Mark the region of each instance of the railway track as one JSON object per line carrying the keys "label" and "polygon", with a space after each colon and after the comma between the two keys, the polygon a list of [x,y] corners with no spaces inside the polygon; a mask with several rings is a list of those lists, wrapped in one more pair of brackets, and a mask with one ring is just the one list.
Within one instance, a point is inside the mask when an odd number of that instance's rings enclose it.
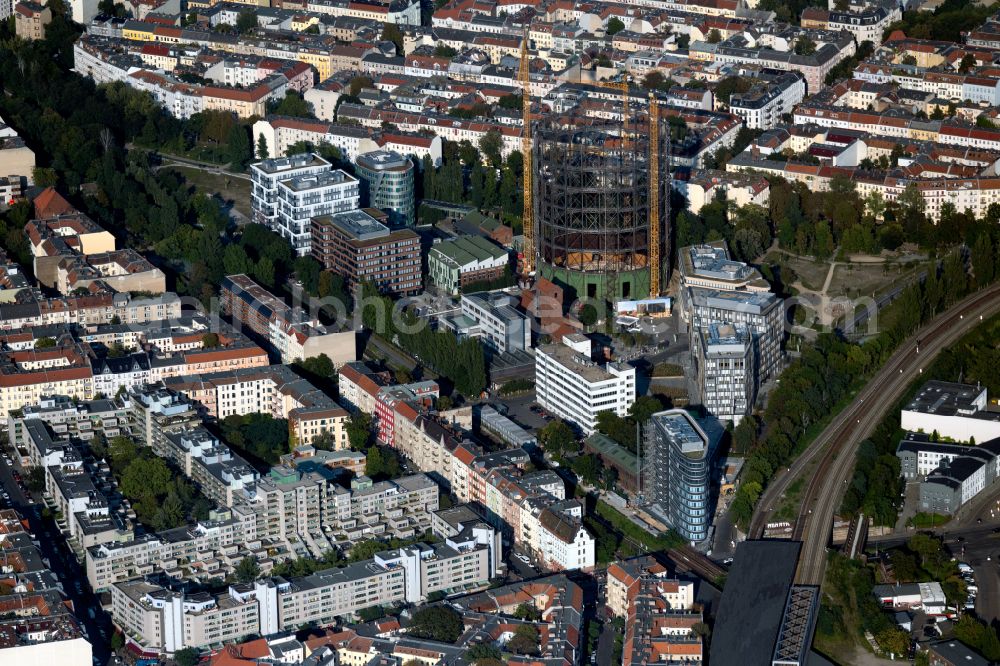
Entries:
{"label": "railway track", "polygon": [[[843,493],[844,486],[852,474],[857,445],[871,434],[889,409],[902,398],[908,386],[920,377],[923,367],[929,365],[941,350],[953,344],[986,317],[1000,311],[1000,282],[967,297],[926,324],[905,342],[857,395],[854,400],[814,441],[804,456],[794,465],[799,473],[815,460],[820,460],[817,468],[811,473],[793,532],[793,539],[804,541],[796,578],[799,583],[817,585],[822,583],[833,517]],[[789,474],[782,476],[782,482],[772,497],[778,497],[799,474]],[[762,522],[758,524],[762,533],[766,518],[765,511]]]}
{"label": "railway track", "polygon": [[726,574],[727,570],[693,548],[689,544],[666,551],[668,556],[678,568],[684,568],[711,582]]}

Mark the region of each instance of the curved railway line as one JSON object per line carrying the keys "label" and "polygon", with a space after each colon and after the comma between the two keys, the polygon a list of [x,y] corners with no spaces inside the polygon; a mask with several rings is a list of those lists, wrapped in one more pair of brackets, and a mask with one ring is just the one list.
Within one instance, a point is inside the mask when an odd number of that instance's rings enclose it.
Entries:
{"label": "curved railway line", "polygon": [[856,446],[874,431],[888,409],[901,399],[907,387],[920,376],[923,367],[930,364],[941,350],[953,344],[987,316],[1000,312],[1000,283],[996,283],[965,298],[924,325],[902,344],[879,371],[860,390],[851,404],[841,411],[789,468],[787,472],[774,480],[765,491],[751,522],[750,538],[758,538],[763,534],[769,515],[791,484],[818,459],[819,465],[810,473],[792,538],[804,542],[796,578],[800,584],[818,585],[822,583],[833,518],[843,492],[843,488],[853,471]]}

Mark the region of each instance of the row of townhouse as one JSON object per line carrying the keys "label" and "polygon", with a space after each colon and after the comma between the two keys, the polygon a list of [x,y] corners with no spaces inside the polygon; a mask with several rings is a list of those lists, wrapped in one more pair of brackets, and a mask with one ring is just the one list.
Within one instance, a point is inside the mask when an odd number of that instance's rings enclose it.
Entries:
{"label": "row of townhouse", "polygon": [[[857,48],[852,34],[845,31],[810,30],[788,27],[757,26],[717,44],[702,42],[691,44],[690,59],[721,64],[753,65],[771,69],[800,72],[804,76],[809,94],[814,94],[824,88],[826,75],[841,61],[854,55]],[[799,39],[811,39],[817,47],[810,55],[799,55],[794,48]]]}
{"label": "row of townhouse", "polygon": [[187,83],[159,70],[144,69],[142,58],[122,54],[122,45],[105,39],[83,35],[74,45],[76,70],[98,82],[121,81],[139,90],[147,92],[171,114],[182,119],[204,111],[229,111],[242,118],[265,115],[269,101],[283,99],[289,90],[301,92],[312,87],[313,74],[308,63],[300,62],[291,63],[247,87]]}
{"label": "row of townhouse", "polygon": [[688,663],[700,663],[704,657],[703,639],[694,631],[696,625],[703,621],[702,613],[695,610],[694,586],[692,582],[668,577],[668,569],[653,556],[648,555],[613,563],[607,570],[607,605],[612,614],[626,621],[623,662],[626,666],[665,661]]}
{"label": "row of townhouse", "polygon": [[33,300],[10,303],[0,303],[0,331],[20,330],[27,327],[57,325],[74,325],[89,326],[116,322],[132,325],[177,318],[181,316],[182,304],[180,297],[170,292],[153,297],[136,298],[127,293],[104,292],[82,296],[45,297],[40,294]]}
{"label": "row of townhouse", "polygon": [[215,371],[266,366],[268,362],[267,353],[255,345],[235,344],[229,347],[194,349],[163,356],[141,351],[119,359],[96,356],[88,344],[67,341],[64,345],[36,350],[10,351],[0,354],[0,410],[8,412],[38,403],[47,395],[60,394],[88,401],[100,396],[110,396],[172,377]]}
{"label": "row of townhouse", "polygon": [[76,610],[67,593],[69,586],[51,569],[49,561],[42,552],[38,535],[29,531],[29,518],[12,509],[2,509],[0,513],[0,556],[4,564],[0,577],[4,581],[0,597],[0,662],[7,664],[58,664],[62,666],[90,666],[92,662],[92,645],[84,636],[81,619],[74,616]]}
{"label": "row of townhouse", "polygon": [[886,63],[865,62],[857,67],[852,75],[854,79],[878,84],[893,83],[903,89],[929,93],[946,100],[968,101],[975,103],[986,103],[992,106],[1000,105],[1000,78],[994,74],[976,72],[966,73],[943,71],[926,71],[918,66]]}
{"label": "row of townhouse", "polygon": [[499,132],[501,139],[501,154],[505,157],[520,148],[522,129],[518,127],[512,127],[491,121],[475,119],[469,120],[433,113],[416,114],[386,109],[370,108],[361,104],[343,103],[338,110],[338,119],[355,121],[363,127],[370,129],[380,129],[384,123],[389,123],[406,132],[431,132],[445,140],[457,143],[466,140],[475,145],[490,131]]}
{"label": "row of townhouse", "polygon": [[[339,386],[353,408],[373,415],[381,440],[407,456],[417,468],[442,480],[460,501],[481,507],[492,524],[510,538],[512,543],[536,555],[539,560],[552,569],[587,569],[594,566],[595,544],[593,537],[582,525],[583,509],[577,501],[566,499],[564,482],[552,472],[523,472],[529,460],[526,452],[519,448],[487,454],[477,445],[430,414],[401,387],[382,386],[377,375],[369,372],[360,364],[348,364],[340,369]],[[392,428],[385,428],[384,422],[392,419]]]}
{"label": "row of townhouse", "polygon": [[855,130],[876,136],[927,141],[1000,152],[1000,129],[979,127],[953,119],[949,120],[925,120],[911,116],[867,111],[847,110],[815,104],[802,104],[794,110],[793,119],[795,125],[813,125],[825,128]]}
{"label": "row of townhouse", "polygon": [[294,630],[305,625],[323,625],[354,616],[364,609],[398,603],[421,603],[434,593],[455,594],[484,587],[495,572],[490,570],[490,548],[463,534],[429,545],[421,543],[403,548],[377,553],[374,558],[343,567],[323,570],[307,576],[288,580],[278,577],[232,586],[226,592],[217,594],[202,593],[188,594],[138,580],[118,583],[111,587],[112,618],[130,644],[143,653],[169,655],[186,648],[218,648],[251,635],[267,635]]}
{"label": "row of townhouse", "polygon": [[254,144],[258,146],[262,139],[268,149],[268,155],[279,157],[287,155],[289,148],[295,144],[306,142],[315,146],[326,144],[338,148],[346,159],[354,162],[358,156],[380,150],[392,151],[422,161],[426,156],[435,166],[440,165],[443,155],[442,137],[410,133],[384,131],[380,126],[377,131],[350,125],[341,125],[326,121],[270,115],[252,126]]}
{"label": "row of townhouse", "polygon": [[959,178],[898,177],[884,173],[863,172],[855,168],[824,165],[808,165],[766,159],[743,152],[727,164],[727,171],[737,172],[746,171],[757,173],[778,175],[789,180],[804,183],[816,191],[826,191],[835,177],[846,177],[855,183],[860,196],[865,197],[876,192],[887,202],[893,202],[910,186],[916,187],[926,204],[925,212],[930,219],[937,222],[945,205],[953,206],[956,211],[971,211],[976,218],[984,218],[991,204],[1000,203],[1000,178],[991,176]]}
{"label": "row of townhouse", "polygon": [[328,78],[336,71],[347,69],[357,69],[362,57],[375,51],[374,47],[360,48],[338,43],[334,37],[327,35],[305,35],[290,33],[274,33],[261,36],[247,35],[235,36],[198,28],[180,28],[173,26],[166,26],[154,21],[127,21],[123,27],[121,39],[129,41],[194,46],[236,55],[259,56],[304,63],[314,68],[322,81]]}

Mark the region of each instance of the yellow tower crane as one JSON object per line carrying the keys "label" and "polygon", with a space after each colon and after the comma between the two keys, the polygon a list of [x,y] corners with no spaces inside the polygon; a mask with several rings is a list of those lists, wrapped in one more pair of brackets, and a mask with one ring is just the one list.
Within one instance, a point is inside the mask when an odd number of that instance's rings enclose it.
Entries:
{"label": "yellow tower crane", "polygon": [[660,158],[659,115],[658,102],[654,94],[650,91],[649,98],[649,191],[648,199],[650,232],[649,243],[649,255],[650,297],[658,297],[661,292],[660,280],[661,276],[660,238],[661,232],[660,209],[659,156]]}
{"label": "yellow tower crane", "polygon": [[521,276],[529,279],[535,271],[535,247],[533,209],[533,174],[531,116],[530,65],[528,51],[528,37],[525,31],[521,46],[519,79],[522,89],[523,129],[522,133],[523,195],[523,206],[522,219],[524,240]]}

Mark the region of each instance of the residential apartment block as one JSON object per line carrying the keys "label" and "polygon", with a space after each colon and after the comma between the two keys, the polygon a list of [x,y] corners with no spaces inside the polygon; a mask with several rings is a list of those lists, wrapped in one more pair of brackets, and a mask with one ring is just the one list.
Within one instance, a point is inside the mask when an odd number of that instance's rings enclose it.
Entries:
{"label": "residential apartment block", "polygon": [[383,292],[394,295],[412,295],[421,289],[421,253],[419,236],[410,229],[391,230],[363,211],[354,210],[336,214],[319,216],[312,219],[311,253],[325,268],[343,276],[350,286],[366,280],[372,282]]}
{"label": "residential apartment block", "polygon": [[223,313],[232,318],[234,325],[246,327],[269,345],[280,358],[282,363],[291,363],[325,354],[336,367],[357,359],[356,333],[351,330],[337,331],[320,323],[317,312],[312,311],[312,306],[308,303],[290,307],[281,299],[244,274],[225,276],[220,286],[220,299]]}
{"label": "residential apartment block", "polygon": [[333,166],[327,161],[313,153],[302,153],[285,157],[278,156],[251,164],[249,168],[252,184],[251,194],[252,198],[252,220],[257,223],[266,225],[271,229],[277,231],[279,227],[279,182],[289,181],[302,176],[312,176],[330,172]]}
{"label": "residential apartment block", "polygon": [[746,128],[764,130],[771,129],[783,122],[783,116],[790,114],[795,106],[804,99],[806,92],[806,84],[801,74],[795,71],[785,72],[763,70],[752,73],[757,84],[747,93],[735,93],[731,96],[729,107],[731,112],[741,117]]}
{"label": "residential apartment block", "polygon": [[314,217],[353,211],[360,207],[360,188],[358,180],[338,169],[316,174],[296,176],[286,180],[279,180],[277,186],[277,221],[274,230],[289,241],[298,256],[307,256],[311,250],[311,221]]}
{"label": "residential apartment block", "polygon": [[295,629],[308,624],[330,624],[367,608],[400,602],[419,603],[435,592],[455,593],[485,587],[491,576],[488,566],[489,548],[457,536],[432,545],[420,544],[396,550],[380,552],[372,559],[290,580],[280,578],[264,579],[251,584],[231,586],[227,592],[215,594],[202,593],[186,594],[140,581],[121,582],[111,586],[112,618],[131,644],[144,651],[156,654],[172,654],[184,648],[216,648],[249,635],[267,635]]}

